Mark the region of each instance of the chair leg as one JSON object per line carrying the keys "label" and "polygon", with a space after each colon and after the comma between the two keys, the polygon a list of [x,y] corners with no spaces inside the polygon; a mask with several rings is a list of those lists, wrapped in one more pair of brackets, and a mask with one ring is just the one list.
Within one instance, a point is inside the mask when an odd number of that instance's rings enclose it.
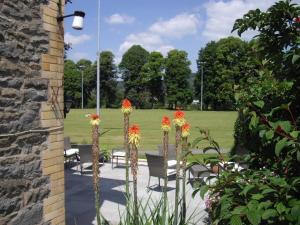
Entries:
{"label": "chair leg", "polygon": [[83,164],[80,164],[80,168],[81,172],[80,170],[81,176],[83,171],[82,165]]}
{"label": "chair leg", "polygon": [[159,188],[160,186],[160,178],[158,178]]}
{"label": "chair leg", "polygon": [[150,180],[151,176],[149,176],[148,183],[147,187],[149,188],[150,184]]}
{"label": "chair leg", "polygon": [[113,170],[113,155],[111,158],[111,162],[112,168]]}

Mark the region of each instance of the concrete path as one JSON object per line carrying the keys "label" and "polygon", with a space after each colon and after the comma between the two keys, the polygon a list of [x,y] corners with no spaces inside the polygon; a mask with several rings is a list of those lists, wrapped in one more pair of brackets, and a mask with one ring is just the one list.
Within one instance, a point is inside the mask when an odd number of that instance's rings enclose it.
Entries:
{"label": "concrete path", "polygon": [[[86,170],[85,175],[80,175],[75,166],[72,165],[65,169],[65,183],[66,205],[66,219],[67,225],[88,225],[95,224],[94,192],[93,192],[91,168]],[[112,169],[110,163],[105,163],[101,168],[100,193],[101,214],[112,224],[118,224],[120,220],[120,214],[124,216],[125,208],[125,200],[124,195],[125,191],[125,168],[121,165]],[[162,194],[161,188],[158,187],[158,179],[153,177],[151,178],[150,191],[147,191],[148,175],[148,167],[145,162],[141,162],[139,166],[138,175],[138,198],[142,201],[144,201],[151,195],[152,200],[157,201],[161,198]],[[203,225],[207,215],[204,202],[198,194],[194,199],[191,195],[193,190],[189,183],[187,186],[187,193],[188,215],[192,217],[193,224]],[[174,206],[175,192],[175,177],[169,179],[168,186],[169,187],[168,196],[169,203],[173,209]]]}

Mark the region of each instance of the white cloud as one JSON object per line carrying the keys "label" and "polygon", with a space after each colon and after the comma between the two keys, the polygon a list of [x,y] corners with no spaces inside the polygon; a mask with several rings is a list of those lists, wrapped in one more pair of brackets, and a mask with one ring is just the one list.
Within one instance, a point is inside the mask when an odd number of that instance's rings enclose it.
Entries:
{"label": "white cloud", "polygon": [[124,24],[129,24],[134,22],[135,20],[135,18],[124,14],[125,15],[123,15],[116,13],[105,19],[106,22],[113,25]]}
{"label": "white cloud", "polygon": [[176,15],[176,16],[168,20],[162,20],[155,23],[149,28],[150,31],[157,34],[168,37],[173,37],[180,38],[187,35],[196,34],[198,29],[199,21],[196,15],[194,14],[190,14],[184,13],[182,14]]}
{"label": "white cloud", "polygon": [[175,48],[172,45],[168,44],[167,39],[170,38],[181,38],[188,35],[196,34],[198,29],[199,24],[199,20],[195,14],[190,14],[184,13],[176,16],[168,20],[161,20],[151,25],[146,31],[138,33],[134,33],[127,36],[124,41],[120,46],[118,56],[123,55],[128,49],[134,45],[140,45],[149,51],[158,51],[165,55],[171,50]]}
{"label": "white cloud", "polygon": [[140,45],[149,50],[152,50],[156,47],[154,46],[158,46],[162,44],[162,41],[159,35],[154,34],[147,32],[142,32],[144,33],[131,34],[126,37],[124,42],[121,45],[119,49],[120,52],[123,53],[127,51],[131,46],[136,45]]}
{"label": "white cloud", "polygon": [[[250,10],[258,8],[263,11],[270,7],[276,0],[232,0],[228,1],[222,0],[211,0],[204,5],[207,14],[207,18],[202,35],[209,40],[215,40],[232,35],[231,32],[233,26],[236,19],[240,18],[246,13]],[[255,32],[251,31],[242,36],[247,39],[255,34]]]}
{"label": "white cloud", "polygon": [[91,40],[91,36],[86,34],[78,35],[80,36],[75,36],[67,32],[64,36],[65,42],[66,43],[71,43],[73,45],[77,45],[87,41]]}

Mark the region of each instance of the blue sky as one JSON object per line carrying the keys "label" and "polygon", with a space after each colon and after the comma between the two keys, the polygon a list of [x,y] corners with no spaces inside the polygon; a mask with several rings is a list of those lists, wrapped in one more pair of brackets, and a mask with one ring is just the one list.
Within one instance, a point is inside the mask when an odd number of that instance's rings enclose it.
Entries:
{"label": "blue sky", "polygon": [[[116,63],[120,62],[124,52],[134,44],[140,44],[149,51],[159,51],[166,55],[168,51],[174,48],[187,51],[192,64],[191,69],[196,72],[196,61],[198,52],[207,42],[229,36],[235,19],[240,17],[251,9],[258,8],[265,10],[275,2],[275,0],[101,0],[100,23],[100,50],[109,50],[113,52],[116,58]],[[65,8],[65,14],[73,13],[74,10],[80,10],[86,13],[84,24],[84,29],[80,31],[73,30],[71,26],[72,22],[72,18],[65,18],[65,42],[72,43],[72,48],[68,53],[68,58],[77,61],[82,58],[90,59],[95,62],[97,49],[97,8],[98,0],[72,0],[73,3],[68,3]],[[248,39],[256,33],[248,32],[243,38]],[[295,0],[299,4],[300,0]]]}

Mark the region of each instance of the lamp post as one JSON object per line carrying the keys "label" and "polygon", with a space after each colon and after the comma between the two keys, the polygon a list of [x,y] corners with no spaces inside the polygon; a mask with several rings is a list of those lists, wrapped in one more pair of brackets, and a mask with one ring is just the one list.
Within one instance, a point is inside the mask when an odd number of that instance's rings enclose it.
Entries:
{"label": "lamp post", "polygon": [[203,109],[203,87],[204,89],[203,84],[203,65],[206,63],[204,62],[200,62],[201,68],[201,93],[200,108],[201,112]]}
{"label": "lamp post", "polygon": [[100,113],[100,0],[98,0],[98,22],[97,20],[98,27],[97,32],[98,30],[97,39],[97,97],[96,101],[97,109],[96,109],[98,116]]}

